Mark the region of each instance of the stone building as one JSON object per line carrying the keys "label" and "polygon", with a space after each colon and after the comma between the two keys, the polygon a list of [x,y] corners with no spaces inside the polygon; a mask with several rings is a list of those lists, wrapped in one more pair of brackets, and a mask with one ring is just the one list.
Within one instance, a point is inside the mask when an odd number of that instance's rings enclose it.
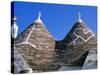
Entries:
{"label": "stone building", "polygon": [[81,18],[80,12],[78,15],[78,20],[74,25],[67,35],[66,35],[64,39],[60,41],[57,41],[57,49],[61,50],[60,51],[60,55],[61,53],[60,57],[62,62],[65,62],[65,64],[76,65],[74,64],[79,65],[83,66],[82,65],[84,60],[83,59],[83,58],[81,59],[83,60],[80,60],[81,58],[82,57],[86,58],[84,57],[84,53],[86,56],[88,52],[91,51],[91,50],[96,52],[97,54],[97,40],[95,35],[92,31],[90,28],[89,30],[89,28],[84,22]]}
{"label": "stone building", "polygon": [[[84,22],[81,18],[81,16],[79,12],[78,19],[78,20],[74,25],[71,30],[63,40],[59,41],[55,40],[48,30],[46,28],[41,19],[41,13],[39,13],[38,18],[26,29],[19,35],[18,35],[16,39],[12,39],[15,41],[12,44],[12,52],[14,56],[13,46],[14,46],[20,55],[20,56],[23,61],[24,65],[27,65],[26,71],[28,67],[32,69],[32,72],[38,72],[55,71],[59,71],[62,66],[70,66],[68,65],[74,66],[78,66],[82,67],[88,54],[88,53],[90,50],[95,52],[96,54],[97,52],[97,42],[95,34],[92,31]],[[15,61],[12,55],[13,60],[12,61],[12,65]],[[13,66],[15,66],[14,64]]]}

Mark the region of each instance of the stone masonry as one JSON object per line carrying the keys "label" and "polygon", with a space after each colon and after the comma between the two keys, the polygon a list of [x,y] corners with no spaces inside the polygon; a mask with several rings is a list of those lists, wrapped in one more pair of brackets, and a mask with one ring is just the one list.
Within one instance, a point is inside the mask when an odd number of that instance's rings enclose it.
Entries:
{"label": "stone masonry", "polygon": [[29,66],[31,69],[32,67],[33,72],[39,72],[54,71],[58,71],[62,66],[69,65],[80,66],[82,67],[86,57],[87,57],[88,53],[90,50],[95,52],[97,55],[97,40],[95,35],[83,21],[79,18],[78,23],[77,21],[73,27],[72,27],[71,31],[67,34],[63,40],[59,41],[55,40],[48,30],[47,30],[45,26],[41,20],[40,18],[41,16],[41,14],[40,14],[37,20],[33,23],[19,35],[18,36],[14,41],[14,43],[13,43],[16,48],[16,49],[20,54]]}

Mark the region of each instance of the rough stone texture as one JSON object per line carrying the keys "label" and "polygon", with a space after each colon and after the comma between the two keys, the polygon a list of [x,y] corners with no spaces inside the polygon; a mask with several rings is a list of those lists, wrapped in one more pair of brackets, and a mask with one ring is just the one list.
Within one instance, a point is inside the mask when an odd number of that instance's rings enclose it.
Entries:
{"label": "rough stone texture", "polygon": [[[74,62],[74,66],[76,61],[77,63],[75,64],[79,65],[83,63],[77,64],[79,61],[80,63],[79,59],[86,53],[90,50],[92,50],[96,52],[97,50],[97,42],[96,37],[92,31],[85,25],[86,24],[82,22],[79,22],[75,23],[75,24],[72,28],[71,30],[67,35],[62,41],[57,41],[56,44],[57,42],[57,47],[60,51],[60,55],[61,53],[60,57],[61,61],[65,63],[65,65],[68,64],[73,65]],[[88,41],[86,40],[89,39]]]}
{"label": "rough stone texture", "polygon": [[[55,64],[57,62],[56,58],[58,55],[56,54],[55,47],[55,41],[49,32],[48,32],[43,24],[39,23],[35,22],[37,23],[30,24],[32,25],[30,26],[20,35],[18,37],[15,41],[16,48],[23,57],[27,62],[33,70],[34,71],[52,71],[57,70],[59,69],[59,65]],[[33,26],[34,26],[34,28],[28,40],[27,39],[28,43],[30,43],[33,45],[28,44],[24,44],[26,43],[18,45],[19,43],[26,42],[26,40],[29,35],[31,31]],[[31,46],[34,45],[36,46]]]}
{"label": "rough stone texture", "polygon": [[89,50],[97,51],[97,44],[96,35],[92,36],[94,33],[82,22],[78,22],[73,26],[71,30],[64,39],[60,41],[56,41],[47,30],[45,26],[41,23],[36,22],[32,24],[29,27],[15,39],[14,43],[18,51],[26,61],[33,70],[33,72],[37,72],[50,71],[56,71],[60,69],[62,65],[63,66],[70,65],[79,66],[79,67],[83,65],[84,61],[85,60]]}

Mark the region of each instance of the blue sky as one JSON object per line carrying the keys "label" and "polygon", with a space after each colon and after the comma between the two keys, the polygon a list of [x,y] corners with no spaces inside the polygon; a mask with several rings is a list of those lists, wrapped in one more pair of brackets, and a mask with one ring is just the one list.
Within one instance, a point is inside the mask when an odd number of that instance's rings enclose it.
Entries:
{"label": "blue sky", "polygon": [[[44,24],[48,30],[52,35],[52,36],[58,40],[62,40],[67,34],[73,26],[77,21],[78,17],[78,12],[82,13],[81,14],[81,17],[82,19],[88,27],[92,30],[93,30],[94,33],[97,33],[97,7],[93,6],[85,6],[75,5],[59,4],[54,4],[42,3],[26,2],[21,2],[15,1],[14,4],[14,10],[12,10],[12,14],[13,12],[16,17],[17,15],[17,23],[19,27],[18,34],[19,34],[25,30],[29,25],[35,21],[38,15],[38,12],[41,12],[42,16],[41,18]],[[13,7],[12,5],[11,10]]]}

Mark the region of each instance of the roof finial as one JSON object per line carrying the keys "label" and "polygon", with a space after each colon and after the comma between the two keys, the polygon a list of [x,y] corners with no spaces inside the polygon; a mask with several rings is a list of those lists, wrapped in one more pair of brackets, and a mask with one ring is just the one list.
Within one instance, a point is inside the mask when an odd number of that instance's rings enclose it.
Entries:
{"label": "roof finial", "polygon": [[79,11],[78,16],[80,20],[81,16],[80,12]]}
{"label": "roof finial", "polygon": [[38,15],[38,17],[35,22],[37,22],[42,23],[41,18],[41,12],[39,12]]}
{"label": "roof finial", "polygon": [[17,17],[15,16],[11,19],[14,21],[18,20],[17,19]]}
{"label": "roof finial", "polygon": [[39,12],[38,17],[39,18],[41,18],[41,12]]}
{"label": "roof finial", "polygon": [[78,16],[78,22],[83,22],[81,18],[81,15],[79,11]]}

